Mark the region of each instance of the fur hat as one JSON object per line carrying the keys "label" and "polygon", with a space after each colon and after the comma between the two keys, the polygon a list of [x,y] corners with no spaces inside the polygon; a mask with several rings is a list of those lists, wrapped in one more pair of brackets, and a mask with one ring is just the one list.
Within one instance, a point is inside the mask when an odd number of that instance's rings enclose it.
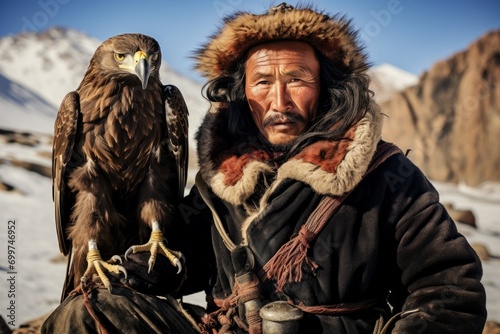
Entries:
{"label": "fur hat", "polygon": [[357,41],[357,34],[351,26],[351,21],[337,15],[331,16],[314,10],[309,7],[295,8],[285,3],[271,8],[268,13],[260,15],[243,12],[236,13],[226,18],[222,27],[217,34],[211,36],[209,42],[195,52],[195,58],[197,62],[196,69],[209,79],[230,73],[241,58],[245,57],[248,50],[254,46],[270,41],[287,40],[303,41],[311,45],[347,73],[357,73],[364,72],[368,67],[367,60],[362,48]]}

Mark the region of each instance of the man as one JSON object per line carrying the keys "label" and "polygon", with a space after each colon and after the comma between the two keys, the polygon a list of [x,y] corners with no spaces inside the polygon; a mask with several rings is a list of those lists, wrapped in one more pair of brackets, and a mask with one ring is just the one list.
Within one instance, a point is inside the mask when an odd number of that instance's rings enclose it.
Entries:
{"label": "man", "polygon": [[[212,105],[197,134],[200,169],[196,185],[179,208],[179,213],[185,222],[185,234],[176,241],[186,257],[186,280],[176,286],[175,296],[205,290],[208,296],[207,316],[195,320],[203,332],[261,333],[267,304],[284,300],[303,316],[291,326],[303,333],[481,333],[486,317],[484,289],[480,282],[482,271],[479,259],[439,202],[438,194],[420,170],[393,146],[381,140],[382,114],[369,92],[366,58],[348,21],[336,16],[331,17],[308,8],[294,8],[283,3],[262,15],[239,13],[227,19],[224,26],[197,54],[198,68],[209,80],[205,91]],[[165,300],[151,295],[172,292],[174,274],[156,265],[153,276],[142,273],[148,261],[139,256],[124,264],[129,272],[128,285],[147,294],[123,288],[123,292],[112,296],[102,290],[70,298],[59,307],[44,325],[45,331],[93,330],[97,327],[110,331],[147,332],[193,332],[185,318],[193,319],[169,299]]]}

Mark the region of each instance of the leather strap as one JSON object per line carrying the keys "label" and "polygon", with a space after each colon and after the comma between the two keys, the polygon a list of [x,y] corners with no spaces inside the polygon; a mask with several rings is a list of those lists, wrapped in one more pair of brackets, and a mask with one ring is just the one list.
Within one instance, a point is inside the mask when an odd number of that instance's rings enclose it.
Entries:
{"label": "leather strap", "polygon": [[[337,209],[349,192],[340,197],[325,196],[321,201],[306,223],[307,224],[313,225],[313,229],[317,234],[323,227],[326,222]],[[236,244],[234,243],[225,229],[210,198],[208,191],[206,182],[202,178],[200,173],[197,173],[195,183],[204,201],[211,210],[216,228],[221,236],[226,247],[229,251],[233,251],[236,247]],[[401,151],[398,147],[391,143],[385,142],[381,142],[378,146],[371,163],[365,175],[365,176],[375,169],[379,165],[389,157],[397,153],[401,153]]]}
{"label": "leather strap", "polygon": [[[339,207],[343,201],[354,189],[339,197],[325,196],[320,202],[308,219],[305,224],[308,230],[316,234],[322,229],[328,220]],[[381,142],[377,147],[377,149],[368,168],[363,177],[363,178],[377,168],[384,161],[391,156],[398,153],[402,153],[398,147],[391,143],[385,142]]]}
{"label": "leather strap", "polygon": [[231,252],[236,248],[236,244],[232,240],[229,235],[226,231],[215,208],[208,192],[207,185],[203,179],[200,173],[198,172],[195,180],[195,184],[198,190],[204,201],[211,210],[215,225],[227,249]]}
{"label": "leather strap", "polygon": [[[333,213],[337,210],[343,201],[354,189],[339,197],[325,196],[321,201],[305,223],[307,229],[315,234],[319,233]],[[378,146],[373,158],[363,178],[374,170],[389,157],[397,153],[401,153],[401,151],[398,147],[391,143],[385,142],[381,142]]]}

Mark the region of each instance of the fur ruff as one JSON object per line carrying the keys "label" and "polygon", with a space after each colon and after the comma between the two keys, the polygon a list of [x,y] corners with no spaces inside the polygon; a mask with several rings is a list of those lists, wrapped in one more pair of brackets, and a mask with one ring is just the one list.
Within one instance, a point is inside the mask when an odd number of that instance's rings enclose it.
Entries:
{"label": "fur ruff", "polygon": [[286,5],[271,8],[268,13],[260,15],[243,12],[239,12],[225,19],[225,23],[218,33],[211,36],[209,42],[195,52],[195,58],[197,62],[196,68],[209,80],[222,75],[227,75],[233,70],[238,61],[243,58],[248,50],[256,45],[271,41],[282,40],[294,40],[308,43],[338,66],[348,73],[360,73],[365,71],[368,67],[366,56],[358,41],[357,32],[351,27],[351,21],[338,15],[330,16],[314,10],[309,7],[296,8]]}
{"label": "fur ruff", "polygon": [[268,163],[269,155],[262,147],[248,143],[235,146],[222,144],[224,139],[223,123],[216,114],[209,113],[203,123],[198,134],[200,171],[204,179],[217,196],[234,205],[242,205],[257,192],[259,183],[264,179],[274,179],[272,183],[262,198],[261,208],[265,206],[267,197],[283,179],[290,178],[308,184],[318,193],[326,195],[338,196],[352,190],[362,179],[374,154],[378,143],[381,138],[383,117],[377,105],[373,103],[363,119],[362,119],[346,133],[346,139],[338,142],[326,141],[318,141],[282,165],[278,169]]}
{"label": "fur ruff", "polygon": [[352,190],[362,179],[375,152],[377,144],[381,138],[382,126],[382,116],[377,107],[373,102],[371,111],[352,128],[346,134],[347,140],[335,142],[320,141],[310,146],[303,152],[281,166],[278,171],[277,181],[287,178],[291,178],[308,184],[318,193],[324,195],[340,196]]}

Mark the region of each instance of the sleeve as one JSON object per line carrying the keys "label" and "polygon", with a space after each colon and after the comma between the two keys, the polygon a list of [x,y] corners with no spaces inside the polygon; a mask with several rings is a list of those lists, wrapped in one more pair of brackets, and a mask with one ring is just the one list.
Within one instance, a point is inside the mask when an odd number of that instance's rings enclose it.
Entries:
{"label": "sleeve", "polygon": [[215,272],[215,259],[211,237],[211,227],[213,223],[211,212],[204,202],[195,185],[178,207],[181,223],[184,227],[181,245],[180,246],[185,259],[186,272],[186,279],[178,292],[181,296],[209,289]]}
{"label": "sleeve", "polygon": [[192,320],[184,312],[180,312],[181,306],[172,298],[162,298],[119,287],[115,294],[111,294],[105,289],[96,289],[91,292],[91,298],[87,299],[81,294],[74,294],[61,303],[45,320],[38,332],[42,334],[67,333],[93,334],[98,333],[141,333],[148,334],[161,333],[165,334],[174,333],[181,333],[190,334],[199,333],[198,329],[193,326]]}
{"label": "sleeve", "polygon": [[403,312],[391,333],[481,333],[486,319],[486,299],[484,287],[481,283],[482,271],[480,260],[465,238],[458,232],[455,224],[439,201],[439,195],[422,173],[415,167],[414,174],[405,188],[404,195],[394,203],[399,203],[400,216],[395,227],[395,250],[396,264],[393,270],[399,272],[399,287],[394,289],[391,297],[395,302],[397,312],[399,308]]}

